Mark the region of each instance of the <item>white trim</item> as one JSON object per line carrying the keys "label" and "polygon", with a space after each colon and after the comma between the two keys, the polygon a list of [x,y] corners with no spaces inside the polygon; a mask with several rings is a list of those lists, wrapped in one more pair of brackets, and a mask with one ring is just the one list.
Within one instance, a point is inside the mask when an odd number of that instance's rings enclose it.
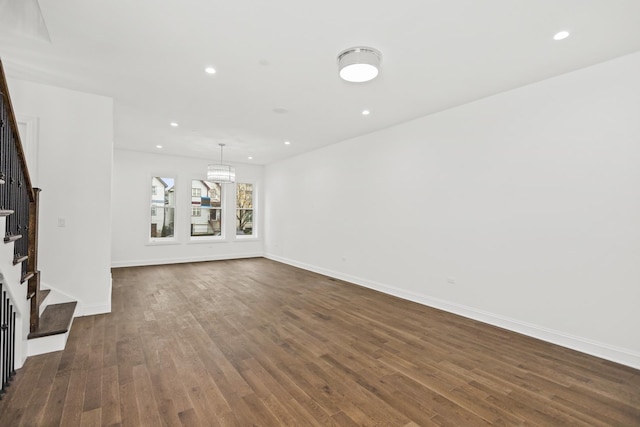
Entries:
{"label": "white trim", "polygon": [[263,257],[263,253],[261,252],[252,253],[215,255],[200,256],[196,257],[174,258],[161,259],[143,260],[117,261],[113,261],[111,265],[112,268],[141,266],[160,265],[197,262],[212,261],[238,259]]}
{"label": "white trim", "polygon": [[77,317],[78,309],[78,305],[76,305],[70,324],[66,333],[62,334],[56,334],[27,340],[27,356],[31,356],[64,350],[73,324],[73,319]]}
{"label": "white trim", "polygon": [[[147,227],[145,239],[146,243],[145,245],[149,245],[180,244],[179,235],[179,229],[176,225],[178,218],[177,216],[179,212],[177,198],[179,194],[177,186],[179,181],[177,176],[173,173],[169,174],[152,174],[148,176],[146,194],[147,192]],[[152,188],[152,183],[154,178],[166,178],[173,179],[174,183],[174,204],[162,206],[161,208],[174,208],[173,214],[174,224],[173,236],[169,237],[151,237],[150,234],[152,221],[151,212],[151,203],[153,199]],[[161,206],[156,206],[157,208]]]}
{"label": "white trim", "polygon": [[77,298],[59,290],[57,287],[51,285],[47,282],[41,280],[40,288],[44,290],[50,290],[51,292],[44,301],[44,305],[56,304],[58,303],[78,301],[78,305],[80,303]]}
{"label": "white trim", "polygon": [[37,338],[27,340],[27,357],[64,350],[71,328],[70,324],[69,330],[63,334],[58,334]]}
{"label": "white trim", "polygon": [[348,282],[431,307],[439,309],[468,318],[496,326],[528,336],[631,367],[640,370],[640,353],[632,350],[614,346],[550,329],[537,325],[524,322],[463,305],[432,297],[413,293],[391,286],[311,265],[271,254],[264,254],[265,258],[280,262]]}
{"label": "white trim", "polygon": [[75,317],[92,316],[90,315],[106,314],[111,313],[111,300],[107,304],[87,305],[83,305],[79,306],[75,313]]}
{"label": "white trim", "polygon": [[112,279],[110,279],[109,298],[107,302],[105,303],[90,305],[85,304],[79,299],[60,290],[54,286],[52,286],[48,283],[41,281],[41,289],[49,289],[51,292],[44,301],[41,307],[41,312],[49,305],[76,301],[77,305],[74,313],[74,317],[80,317],[98,314],[111,313],[111,307]]}
{"label": "white trim", "polygon": [[191,239],[187,242],[185,243],[188,245],[192,244],[223,243],[232,243],[228,240],[224,240],[221,236],[194,236],[196,237],[191,237]]}
{"label": "white trim", "polygon": [[261,239],[252,235],[236,235],[236,238],[233,240],[236,242],[251,242],[260,241]]}
{"label": "white trim", "polygon": [[[165,238],[152,238],[154,239],[148,241],[143,245],[148,246],[153,246],[174,245],[178,245],[182,243],[179,241],[174,237],[169,237]],[[161,239],[167,239],[165,240],[159,240]]]}
{"label": "white trim", "polygon": [[33,188],[38,186],[38,168],[39,170],[38,161],[39,135],[39,117],[23,115],[16,115],[16,121],[18,125],[23,124],[25,125],[26,131],[24,135],[20,135],[22,145],[27,162],[27,166],[32,184]]}
{"label": "white trim", "polygon": [[[257,208],[258,204],[258,185],[254,179],[247,180],[236,180],[234,187],[233,219],[234,239],[236,241],[240,241],[254,239],[258,240],[260,238],[259,233],[259,228],[256,213],[259,209]],[[244,184],[250,184],[252,187],[252,208],[250,209],[252,212],[252,235],[244,235],[238,236],[236,228],[237,210],[242,208],[237,208],[237,191],[239,183]]]}

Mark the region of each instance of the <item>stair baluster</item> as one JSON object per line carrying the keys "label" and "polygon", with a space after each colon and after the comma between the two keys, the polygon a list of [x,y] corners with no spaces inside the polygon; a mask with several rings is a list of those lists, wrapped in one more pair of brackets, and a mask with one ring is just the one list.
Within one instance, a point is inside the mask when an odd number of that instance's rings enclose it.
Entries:
{"label": "stair baluster", "polygon": [[13,306],[6,291],[2,290],[3,283],[0,283],[0,292],[1,296],[0,305],[0,347],[1,351],[0,356],[0,379],[1,383],[0,398],[1,399],[15,374],[15,313],[13,310]]}

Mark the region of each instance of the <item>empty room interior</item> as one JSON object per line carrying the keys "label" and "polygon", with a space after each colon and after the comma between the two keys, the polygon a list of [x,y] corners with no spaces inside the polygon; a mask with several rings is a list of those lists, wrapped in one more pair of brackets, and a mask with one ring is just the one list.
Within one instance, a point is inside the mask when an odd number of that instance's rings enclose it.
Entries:
{"label": "empty room interior", "polygon": [[124,1],[23,0],[0,2],[1,117],[0,123],[0,220],[6,229],[0,256],[0,426],[438,426],[526,425],[640,426],[640,1],[402,0],[398,2],[194,1]]}

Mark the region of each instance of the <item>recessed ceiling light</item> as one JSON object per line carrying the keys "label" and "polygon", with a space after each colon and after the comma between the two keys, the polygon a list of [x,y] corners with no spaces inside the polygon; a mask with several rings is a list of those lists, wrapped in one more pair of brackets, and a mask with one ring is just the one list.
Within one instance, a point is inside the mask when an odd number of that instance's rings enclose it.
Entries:
{"label": "recessed ceiling light", "polygon": [[161,145],[156,145],[156,148],[161,149],[164,147]]}
{"label": "recessed ceiling light", "polygon": [[370,111],[368,110],[363,110],[362,113],[362,115],[366,115],[365,116],[370,114]]}
{"label": "recessed ceiling light", "polygon": [[290,141],[285,141],[284,144],[286,145],[290,145],[291,144]]}
{"label": "recessed ceiling light", "polygon": [[205,67],[205,72],[208,74],[212,75],[216,73],[216,72],[215,68],[211,67],[207,67],[206,69]]}
{"label": "recessed ceiling light", "polygon": [[253,158],[254,157],[250,156],[249,155],[248,160],[252,160]]}
{"label": "recessed ceiling light", "polygon": [[171,122],[170,125],[172,127],[177,127],[180,125],[176,122]]}
{"label": "recessed ceiling light", "polygon": [[558,41],[561,40],[566,39],[571,34],[567,31],[561,31],[557,33],[556,33],[553,38]]}

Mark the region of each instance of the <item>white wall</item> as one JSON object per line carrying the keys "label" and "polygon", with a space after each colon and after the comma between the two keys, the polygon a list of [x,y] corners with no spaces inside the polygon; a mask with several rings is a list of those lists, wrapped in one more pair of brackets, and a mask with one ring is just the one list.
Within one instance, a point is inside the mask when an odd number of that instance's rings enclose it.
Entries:
{"label": "white wall", "polygon": [[[110,311],[111,297],[110,253],[111,222],[110,218],[113,135],[113,99],[15,79],[7,78],[16,116],[36,117],[38,125],[38,184],[42,190],[40,201],[39,268],[42,273],[42,282],[80,302],[76,314],[85,315]],[[58,218],[64,219],[66,227],[58,227]]]}
{"label": "white wall", "polygon": [[[215,159],[202,159],[146,153],[116,149],[114,155],[112,261],[114,267],[173,263],[262,256],[263,252],[262,201],[263,167],[259,166],[240,164],[236,165],[236,182],[251,182],[255,184],[257,205],[256,214],[258,222],[257,238],[247,239],[235,239],[235,184],[224,184],[225,216],[223,226],[226,236],[226,240],[190,242],[191,188],[191,179],[206,179],[207,163],[214,163]],[[175,177],[177,194],[176,207],[175,241],[168,244],[149,243],[151,176]]]}
{"label": "white wall", "polygon": [[640,141],[640,52],[628,56],[445,111],[266,166],[266,250],[268,257],[355,282],[640,368]]}

